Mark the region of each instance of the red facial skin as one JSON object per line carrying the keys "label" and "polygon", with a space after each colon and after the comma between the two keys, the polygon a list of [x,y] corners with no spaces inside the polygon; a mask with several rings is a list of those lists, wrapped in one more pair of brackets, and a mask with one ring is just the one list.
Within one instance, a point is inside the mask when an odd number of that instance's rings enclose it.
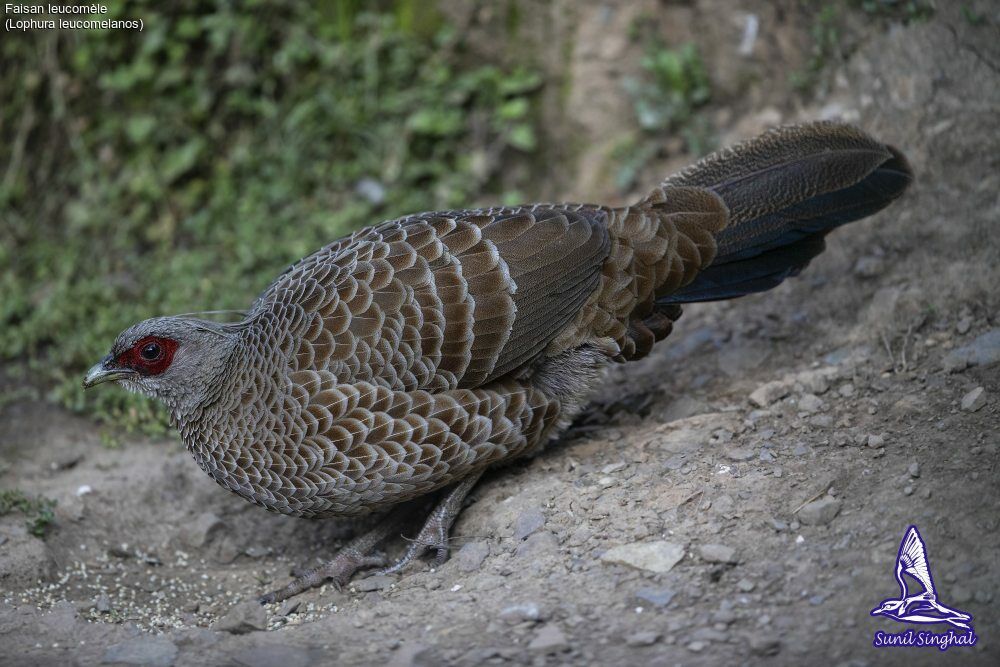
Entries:
{"label": "red facial skin", "polygon": [[[157,375],[163,372],[169,367],[178,346],[177,342],[171,339],[153,336],[147,336],[137,341],[132,347],[118,355],[115,361],[117,366],[134,370],[145,376]],[[142,354],[143,349],[152,343],[159,346],[159,353],[154,359],[146,359]]]}

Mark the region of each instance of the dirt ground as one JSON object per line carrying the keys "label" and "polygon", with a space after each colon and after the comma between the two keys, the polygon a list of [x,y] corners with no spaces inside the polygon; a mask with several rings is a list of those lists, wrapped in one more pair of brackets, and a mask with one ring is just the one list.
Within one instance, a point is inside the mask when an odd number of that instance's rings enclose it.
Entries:
{"label": "dirt ground", "polygon": [[[570,83],[561,108],[580,149],[577,177],[553,176],[552,197],[596,199],[612,191],[600,165],[628,108],[617,81],[638,57],[624,35],[636,11],[662,11],[712,42],[706,60],[723,91],[710,111],[727,142],[772,124],[825,116],[847,118],[906,152],[918,177],[908,195],[885,212],[836,232],[805,274],[770,293],[733,302],[688,308],[675,333],[644,362],[614,370],[586,418],[540,457],[492,473],[480,484],[454,530],[454,556],[436,572],[421,563],[398,577],[357,578],[347,590],[317,589],[284,604],[259,608],[253,598],[287,581],[290,570],[328,558],[355,526],[270,515],[217,487],[199,470],[176,439],[105,445],[100,427],[39,401],[13,400],[0,406],[1,484],[58,499],[55,524],[43,540],[29,534],[20,515],[0,517],[0,663],[15,665],[308,665],[649,664],[653,665],[782,664],[1000,664],[1000,489],[998,485],[1000,389],[1000,196],[1000,16],[994,3],[943,3],[931,21],[857,28],[852,56],[810,106],[776,103],[789,71],[803,60],[809,28],[761,1],[737,13],[714,1],[674,6],[638,2],[619,9],[590,1],[565,10],[552,51],[569,52],[567,65],[556,67]],[[904,627],[868,612],[897,591],[893,567],[900,538],[911,523],[922,532],[942,602],[973,614],[976,647],[875,649],[872,634]],[[760,17],[758,43],[748,56],[737,53],[747,14]],[[965,4],[986,18],[977,26],[958,7]],[[662,169],[682,160],[667,155]]]}

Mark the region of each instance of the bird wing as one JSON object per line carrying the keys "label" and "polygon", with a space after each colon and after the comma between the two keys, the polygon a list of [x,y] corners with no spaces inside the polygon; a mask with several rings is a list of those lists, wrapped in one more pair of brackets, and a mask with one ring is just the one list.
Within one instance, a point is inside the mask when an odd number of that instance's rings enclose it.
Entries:
{"label": "bird wing", "polygon": [[905,534],[900,547],[898,558],[899,564],[903,567],[903,572],[910,575],[920,582],[926,592],[936,595],[926,555],[926,547],[920,535],[915,526],[911,526]]}
{"label": "bird wing", "polygon": [[330,371],[343,382],[370,381],[400,390],[473,388],[530,363],[575,315],[599,284],[602,265],[610,250],[605,208],[567,205],[535,205],[523,207],[434,212],[401,218],[362,230],[309,256],[290,267],[260,297],[253,308],[261,321],[277,321],[286,330],[290,371]]}

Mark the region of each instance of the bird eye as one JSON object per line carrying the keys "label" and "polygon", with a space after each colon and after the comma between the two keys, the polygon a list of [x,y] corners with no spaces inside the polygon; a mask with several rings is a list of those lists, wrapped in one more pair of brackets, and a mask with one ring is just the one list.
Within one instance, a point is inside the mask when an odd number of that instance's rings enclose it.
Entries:
{"label": "bird eye", "polygon": [[140,355],[144,360],[151,361],[155,360],[160,357],[162,350],[159,344],[152,342],[143,346],[140,351]]}

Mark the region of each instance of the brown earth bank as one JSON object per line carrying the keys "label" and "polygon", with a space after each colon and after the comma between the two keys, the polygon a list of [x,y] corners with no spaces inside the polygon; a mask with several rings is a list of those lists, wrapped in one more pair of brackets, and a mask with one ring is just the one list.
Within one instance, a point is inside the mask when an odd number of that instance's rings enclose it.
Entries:
{"label": "brown earth bank", "polygon": [[[525,49],[540,53],[547,75],[546,138],[562,166],[538,186],[545,197],[613,202],[622,198],[607,167],[613,147],[636,128],[620,79],[635,71],[642,50],[629,36],[634,22],[652,16],[668,41],[698,40],[718,94],[705,112],[725,143],[778,123],[822,117],[846,118],[906,152],[918,177],[907,195],[887,211],[832,234],[826,252],[800,277],[767,294],[728,303],[689,307],[672,337],[641,363],[615,369],[589,412],[563,441],[536,458],[487,475],[453,531],[453,558],[437,570],[417,565],[398,577],[358,577],[347,590],[319,589],[262,609],[254,597],[286,581],[292,569],[324,560],[357,526],[344,522],[311,522],[265,513],[210,483],[176,439],[153,442],[126,436],[123,446],[108,447],[100,427],[41,402],[15,397],[0,406],[1,485],[57,499],[54,523],[42,539],[31,534],[17,512],[0,518],[0,664],[267,665],[385,664],[648,664],[659,665],[774,664],[997,664],[1000,657],[1000,532],[1000,432],[1000,269],[1000,167],[1000,15],[993,3],[942,3],[930,20],[883,23],[851,19],[849,59],[828,66],[811,102],[793,102],[787,78],[809,58],[810,16],[794,3],[704,1],[687,3],[523,3]],[[899,591],[893,574],[899,541],[910,524],[920,527],[942,603],[971,613],[978,643],[972,648],[874,648],[873,635],[910,628],[868,612]],[[690,158],[676,148],[657,155],[634,186],[638,193]],[[454,17],[486,35],[501,18],[483,5],[460,3]],[[749,51],[739,49],[752,15],[759,28]]]}

